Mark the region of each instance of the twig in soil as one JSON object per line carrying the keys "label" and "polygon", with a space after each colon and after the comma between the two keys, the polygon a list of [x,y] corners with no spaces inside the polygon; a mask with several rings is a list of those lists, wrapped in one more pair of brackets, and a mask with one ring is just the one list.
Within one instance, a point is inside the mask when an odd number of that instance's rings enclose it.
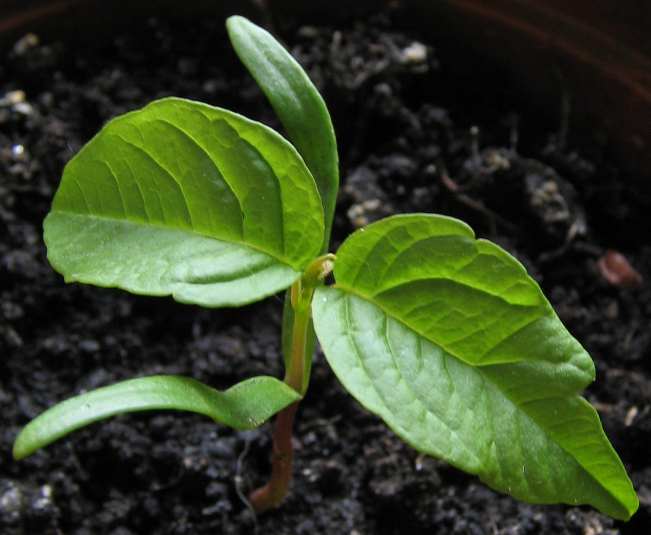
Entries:
{"label": "twig in soil", "polygon": [[[462,185],[455,182],[454,184],[456,188],[455,193],[461,193],[471,190],[485,175],[491,175],[504,167],[499,163],[487,165],[483,165],[479,145],[479,141],[480,131],[478,126],[472,126],[469,131],[471,137],[470,139],[471,165],[472,173],[471,179]],[[439,164],[442,162],[439,158]]]}
{"label": "twig in soil", "polygon": [[459,186],[451,179],[443,162],[439,160],[438,166],[441,181],[446,188],[452,193],[459,202],[480,213],[488,219],[491,229],[493,235],[497,234],[497,224],[499,224],[507,229],[514,234],[518,234],[518,228],[512,223],[486,207],[479,201],[473,199],[469,196],[461,192]]}
{"label": "twig in soil", "polygon": [[633,336],[635,335],[636,329],[637,328],[633,327],[627,332],[627,334],[624,339],[624,348],[628,349],[632,340]]}
{"label": "twig in soil", "polygon": [[625,427],[630,427],[633,423],[638,414],[639,410],[637,406],[633,406],[628,410],[624,423]]}
{"label": "twig in soil", "polygon": [[242,489],[243,485],[242,468],[243,461],[248,453],[251,439],[250,434],[246,434],[245,439],[245,446],[242,452],[239,456],[237,462],[236,474],[234,479],[236,492],[241,500],[245,505],[252,515],[254,527],[254,535],[259,535],[259,528],[256,511],[247,498],[246,495]]}
{"label": "twig in soil", "polygon": [[544,252],[538,258],[539,263],[545,263],[564,255],[569,249],[573,245],[573,241],[576,236],[580,234],[585,234],[586,224],[584,218],[578,217],[573,222],[568,231],[563,244],[558,248],[552,251]]}
{"label": "twig in soil", "polygon": [[301,433],[311,428],[316,427],[328,426],[332,425],[342,419],[342,415],[337,415],[329,419],[320,418],[313,420],[307,422],[301,425],[300,427]]}
{"label": "twig in soil", "polygon": [[492,531],[492,534],[495,535],[499,535],[499,530],[495,521],[491,518],[489,520],[489,525]]}
{"label": "twig in soil", "polygon": [[601,257],[604,252],[603,248],[597,246],[582,242],[575,242],[572,247],[575,250],[579,252],[583,252],[590,255],[597,257]]}

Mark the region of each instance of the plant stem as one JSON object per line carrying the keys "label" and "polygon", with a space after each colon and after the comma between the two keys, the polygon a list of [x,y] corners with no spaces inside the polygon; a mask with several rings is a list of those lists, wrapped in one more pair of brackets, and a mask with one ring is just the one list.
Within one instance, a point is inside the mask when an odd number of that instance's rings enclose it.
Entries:
{"label": "plant stem", "polygon": [[[311,315],[311,302],[315,287],[331,272],[334,264],[335,256],[330,253],[316,259],[308,266],[302,278],[292,286],[290,297],[294,315],[290,370],[286,375],[285,382],[301,395],[303,390],[306,355],[307,333]],[[293,450],[292,441],[292,430],[298,402],[295,402],[278,413],[274,433],[272,464],[272,473],[268,484],[250,493],[249,502],[257,513],[262,513],[274,507],[283,501],[290,487]]]}
{"label": "plant stem", "polygon": [[[292,344],[292,354],[290,374],[288,382],[288,385],[301,394],[304,379],[305,353],[306,345],[307,331],[311,314],[311,309],[308,301],[308,305],[305,310],[295,310],[294,324]],[[302,305],[301,300],[299,300],[299,307]]]}
{"label": "plant stem", "polygon": [[272,473],[268,483],[250,494],[249,501],[251,505],[257,513],[265,512],[282,502],[290,487],[293,449],[292,442],[292,429],[298,401],[279,412],[277,417],[274,432]]}
{"label": "plant stem", "polygon": [[[277,506],[285,497],[290,487],[293,450],[292,441],[292,431],[295,414],[299,403],[295,402],[278,413],[275,426],[274,435],[272,465],[272,472],[269,482],[249,495],[249,502],[258,514]],[[299,280],[292,288],[292,303],[295,311],[292,346],[291,368],[287,384],[300,393],[302,388],[304,377],[305,351],[307,330],[311,312],[309,298],[306,303]]]}

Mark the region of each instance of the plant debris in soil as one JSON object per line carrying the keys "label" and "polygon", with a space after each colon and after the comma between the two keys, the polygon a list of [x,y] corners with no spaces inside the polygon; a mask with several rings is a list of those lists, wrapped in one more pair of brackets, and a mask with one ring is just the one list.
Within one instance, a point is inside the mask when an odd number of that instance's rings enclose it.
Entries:
{"label": "plant debris in soil", "polygon": [[[651,245],[639,236],[649,236],[648,206],[608,158],[605,149],[591,145],[568,147],[557,134],[540,127],[539,117],[504,86],[500,77],[418,35],[396,29],[386,14],[325,29],[277,20],[277,31],[319,87],[331,111],[340,149],[342,182],[333,234],[333,250],[356,228],[395,213],[419,211],[447,214],[469,221],[479,236],[490,238],[517,256],[541,285],[564,323],[594,357],[598,379],[584,394],[598,408],[606,431],[630,473],[642,505],[629,524],[616,522],[588,508],[530,505],[493,491],[474,478],[410,448],[344,391],[317,350],[310,388],[296,418],[294,482],[286,502],[258,520],[260,533],[327,534],[628,534],[649,532],[651,509],[651,464],[647,450],[651,439]],[[0,65],[0,394],[2,417],[0,453],[0,531],[7,534],[162,534],[253,533],[253,517],[237,495],[235,477],[249,490],[265,482],[270,468],[271,423],[249,433],[234,431],[192,414],[157,412],[119,416],[76,432],[17,464],[10,455],[18,429],[46,408],[72,395],[139,375],[186,374],[220,389],[258,373],[282,376],[280,297],[235,310],[207,310],[175,303],[171,299],[134,296],[117,290],[65,284],[47,263],[41,228],[65,164],[109,119],[162,96],[175,95],[229,108],[277,128],[279,124],[259,89],[239,63],[226,38],[222,21],[204,21],[186,29],[152,18],[141,31],[119,35],[91,47],[72,48],[60,42],[40,43],[37,35],[24,36]],[[598,262],[609,249],[617,250],[642,278],[634,288],[624,288],[603,277]]]}

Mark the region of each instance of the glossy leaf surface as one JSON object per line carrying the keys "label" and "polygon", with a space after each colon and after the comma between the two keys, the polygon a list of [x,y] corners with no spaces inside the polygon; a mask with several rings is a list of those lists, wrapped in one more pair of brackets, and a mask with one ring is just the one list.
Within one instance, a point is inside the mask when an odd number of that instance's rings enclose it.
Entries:
{"label": "glossy leaf surface", "polygon": [[240,16],[232,16],[227,21],[227,27],[232,44],[237,54],[268,98],[286,130],[289,137],[305,161],[316,181],[322,200],[325,217],[325,232],[321,254],[327,253],[332,222],[339,184],[337,148],[333,125],[328,111],[323,99],[301,66],[273,36],[263,29]]}
{"label": "glossy leaf surface", "polygon": [[138,111],[114,119],[69,162],[44,227],[49,260],[68,282],[77,281],[152,295],[173,295],[178,301],[212,307],[247,304],[273,294],[291,285],[320,250],[323,227],[322,205],[314,180],[296,150],[273,130],[229,111],[186,100],[170,98],[154,102]]}
{"label": "glossy leaf surface", "polygon": [[294,390],[275,378],[264,376],[247,379],[222,393],[190,378],[175,376],[152,376],[129,380],[109,386],[100,388],[64,401],[51,408],[29,423],[16,438],[13,451],[14,458],[18,460],[83,426],[119,414],[145,410],[162,409],[175,409],[199,413],[231,427],[244,430],[255,428],[274,414],[301,398]]}
{"label": "glossy leaf surface", "polygon": [[603,432],[596,410],[576,394],[594,379],[594,364],[582,346],[567,332],[538,287],[519,262],[491,242],[475,240],[472,230],[460,221],[430,214],[391,217],[353,233],[337,253],[334,287],[317,289],[313,303],[314,326],[327,359],[344,386],[369,410],[381,416],[394,431],[416,449],[438,457],[479,477],[496,489],[534,503],[590,504],[614,518],[627,519],[638,508],[638,501],[626,472]]}
{"label": "glossy leaf surface", "polygon": [[[304,159],[317,184],[323,204],[325,226],[321,254],[327,253],[339,184],[338,155],[333,125],[325,102],[301,66],[271,34],[241,16],[232,16],[227,21],[227,29],[235,51],[268,98],[285,128],[290,139]],[[283,319],[283,353],[287,370],[291,359],[291,337],[293,329],[294,310],[286,304]],[[307,388],[315,342],[314,330],[310,322],[306,346],[305,380],[303,387],[303,394]]]}

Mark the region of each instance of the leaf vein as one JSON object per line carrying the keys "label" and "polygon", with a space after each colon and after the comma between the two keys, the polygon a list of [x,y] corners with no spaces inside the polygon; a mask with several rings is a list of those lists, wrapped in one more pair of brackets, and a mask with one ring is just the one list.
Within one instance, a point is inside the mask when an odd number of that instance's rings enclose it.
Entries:
{"label": "leaf vein", "polygon": [[[242,202],[240,198],[237,195],[232,185],[228,180],[225,174],[223,173],[219,164],[213,157],[208,150],[200,141],[185,130],[171,122],[164,119],[158,119],[156,121],[167,125],[178,132],[189,140],[204,153],[213,164],[218,172],[224,183],[232,193],[233,197],[237,200],[240,212],[243,213]],[[244,232],[244,222],[241,222],[240,233],[242,236]],[[203,111],[199,111],[208,121],[213,122]],[[219,122],[225,122],[231,126],[225,119],[221,118],[216,120]]]}
{"label": "leaf vein", "polygon": [[[143,155],[147,159],[166,174],[178,187],[186,209],[188,221],[192,229],[194,229],[194,225],[191,211],[187,196],[182,183],[174,174],[151,154],[136,144],[128,140],[124,137],[120,135],[120,137],[124,143]],[[167,222],[167,218],[163,206],[162,199],[158,190],[154,191],[159,200],[159,203],[164,222]]]}

